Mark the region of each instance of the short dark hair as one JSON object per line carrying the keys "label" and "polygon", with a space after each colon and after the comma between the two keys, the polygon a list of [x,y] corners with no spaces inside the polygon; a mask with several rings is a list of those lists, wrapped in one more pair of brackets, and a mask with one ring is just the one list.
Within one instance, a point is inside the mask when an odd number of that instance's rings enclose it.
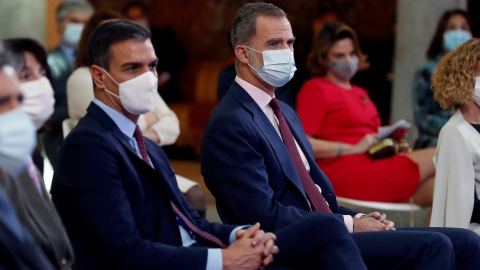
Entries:
{"label": "short dark hair", "polygon": [[5,44],[8,49],[15,55],[14,61],[16,62],[15,65],[18,69],[22,70],[25,66],[25,62],[24,53],[29,52],[33,54],[33,55],[40,64],[45,72],[45,76],[50,80],[52,80],[52,76],[51,71],[47,62],[47,53],[45,47],[36,40],[29,38],[14,38],[5,40]]}
{"label": "short dark hair", "polygon": [[235,16],[231,31],[231,41],[234,51],[237,45],[250,45],[252,40],[256,33],[257,21],[258,16],[265,16],[277,18],[286,18],[286,13],[281,9],[274,5],[270,3],[256,2],[258,3],[250,3],[243,6],[238,10]]}
{"label": "short dark hair", "polygon": [[150,39],[151,35],[149,30],[138,24],[128,20],[122,19],[123,20],[111,21],[100,25],[92,34],[89,40],[88,48],[89,66],[97,65],[109,71],[109,66],[111,59],[111,46],[118,43],[130,40],[134,40],[142,42],[148,39]]}
{"label": "short dark hair", "polygon": [[446,29],[448,21],[452,16],[457,15],[461,15],[466,19],[469,26],[471,32],[474,37],[476,36],[475,34],[473,21],[470,15],[466,12],[460,9],[451,9],[453,10],[448,10],[443,13],[438,22],[436,30],[434,36],[433,36],[426,54],[427,58],[433,60],[439,56],[439,55],[443,55],[444,51],[443,35]]}

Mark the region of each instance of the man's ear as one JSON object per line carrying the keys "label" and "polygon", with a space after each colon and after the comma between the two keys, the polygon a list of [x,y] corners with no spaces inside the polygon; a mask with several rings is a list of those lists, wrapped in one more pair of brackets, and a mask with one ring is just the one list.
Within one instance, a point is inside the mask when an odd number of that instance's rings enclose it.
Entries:
{"label": "man's ear", "polygon": [[105,89],[105,85],[104,78],[102,70],[102,68],[96,65],[92,65],[90,69],[91,75],[94,83],[98,89]]}
{"label": "man's ear", "polygon": [[245,64],[249,64],[250,62],[250,55],[247,48],[245,46],[241,45],[237,45],[235,49],[235,54],[238,60],[243,63]]}

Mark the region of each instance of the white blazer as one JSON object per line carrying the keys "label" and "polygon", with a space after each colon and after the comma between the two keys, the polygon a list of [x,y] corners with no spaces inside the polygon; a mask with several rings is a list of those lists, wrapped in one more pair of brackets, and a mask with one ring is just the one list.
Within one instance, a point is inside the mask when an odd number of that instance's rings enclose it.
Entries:
{"label": "white blazer", "polygon": [[480,224],[476,223],[470,223],[474,201],[474,185],[478,193],[480,193],[480,134],[472,125],[465,121],[461,112],[458,108],[455,113],[441,130],[437,146],[437,155],[433,158],[436,165],[436,171],[434,193],[430,227],[451,227],[468,228],[480,234]]}

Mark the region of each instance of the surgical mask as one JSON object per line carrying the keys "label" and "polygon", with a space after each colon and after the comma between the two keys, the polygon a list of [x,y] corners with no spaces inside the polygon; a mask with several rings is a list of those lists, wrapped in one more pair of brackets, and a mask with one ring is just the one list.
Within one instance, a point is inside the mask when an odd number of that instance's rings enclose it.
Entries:
{"label": "surgical mask", "polygon": [[15,109],[15,110],[0,114],[0,168],[5,171],[8,171],[16,175],[22,172],[22,170],[26,168],[26,163],[36,144],[36,130],[29,116],[20,108]]}
{"label": "surgical mask", "polygon": [[474,90],[474,94],[473,99],[474,97],[474,101],[479,107],[480,105],[480,77],[476,76],[478,77],[475,77],[476,82],[475,85]]}
{"label": "surgical mask", "polygon": [[84,24],[78,23],[68,23],[65,30],[63,34],[63,40],[67,43],[75,47],[77,47],[81,37],[84,26]]}
{"label": "surgical mask", "polygon": [[445,49],[448,53],[449,52],[453,50],[457,47],[465,42],[471,38],[472,38],[472,34],[471,33],[461,29],[455,29],[457,30],[453,30],[443,33],[444,42]]}
{"label": "surgical mask", "polygon": [[278,87],[284,86],[287,82],[291,80],[294,75],[296,68],[294,60],[293,53],[290,49],[278,50],[269,50],[261,52],[247,46],[244,46],[249,49],[258,53],[262,53],[263,57],[263,66],[261,70],[257,70],[249,64],[250,67],[257,72],[257,75],[267,83],[273,86]]}
{"label": "surgical mask", "polygon": [[356,73],[358,69],[358,65],[359,61],[358,57],[356,57],[352,59],[339,62],[335,61],[330,61],[330,70],[338,77],[345,80],[350,80]]}
{"label": "surgical mask", "polygon": [[154,100],[157,89],[158,79],[153,72],[149,71],[142,74],[134,78],[119,84],[116,80],[112,78],[108,72],[104,70],[104,71],[119,87],[119,96],[113,93],[105,88],[106,92],[120,99],[123,106],[128,112],[134,115],[140,115],[150,111],[153,107]]}
{"label": "surgical mask", "polygon": [[28,113],[38,131],[42,126],[49,118],[53,114],[55,101],[54,96],[54,92],[52,87],[49,81],[46,77],[41,77],[40,79],[28,82],[22,83],[20,86],[20,90],[23,96],[23,100],[21,106],[24,111]]}

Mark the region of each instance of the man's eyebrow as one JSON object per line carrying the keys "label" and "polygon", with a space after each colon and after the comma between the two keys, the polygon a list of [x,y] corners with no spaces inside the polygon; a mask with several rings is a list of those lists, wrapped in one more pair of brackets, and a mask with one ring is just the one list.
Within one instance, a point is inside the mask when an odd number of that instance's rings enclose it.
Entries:
{"label": "man's eyebrow", "polygon": [[[269,45],[268,44],[273,42],[275,43],[279,43],[283,41],[283,39],[281,38],[274,38],[267,40],[265,43],[265,45]],[[290,38],[287,41],[287,43],[294,42],[296,38],[294,37]]]}
{"label": "man's eyebrow", "polygon": [[280,38],[274,38],[267,40],[265,43],[265,45],[269,45],[268,44],[273,42],[275,43],[278,43],[282,41],[284,39]]}
{"label": "man's eyebrow", "polygon": [[121,65],[122,68],[133,66],[139,66],[142,64],[139,62],[128,62]]}
{"label": "man's eyebrow", "polygon": [[158,58],[150,62],[150,65],[154,64],[158,64],[159,60]]}

